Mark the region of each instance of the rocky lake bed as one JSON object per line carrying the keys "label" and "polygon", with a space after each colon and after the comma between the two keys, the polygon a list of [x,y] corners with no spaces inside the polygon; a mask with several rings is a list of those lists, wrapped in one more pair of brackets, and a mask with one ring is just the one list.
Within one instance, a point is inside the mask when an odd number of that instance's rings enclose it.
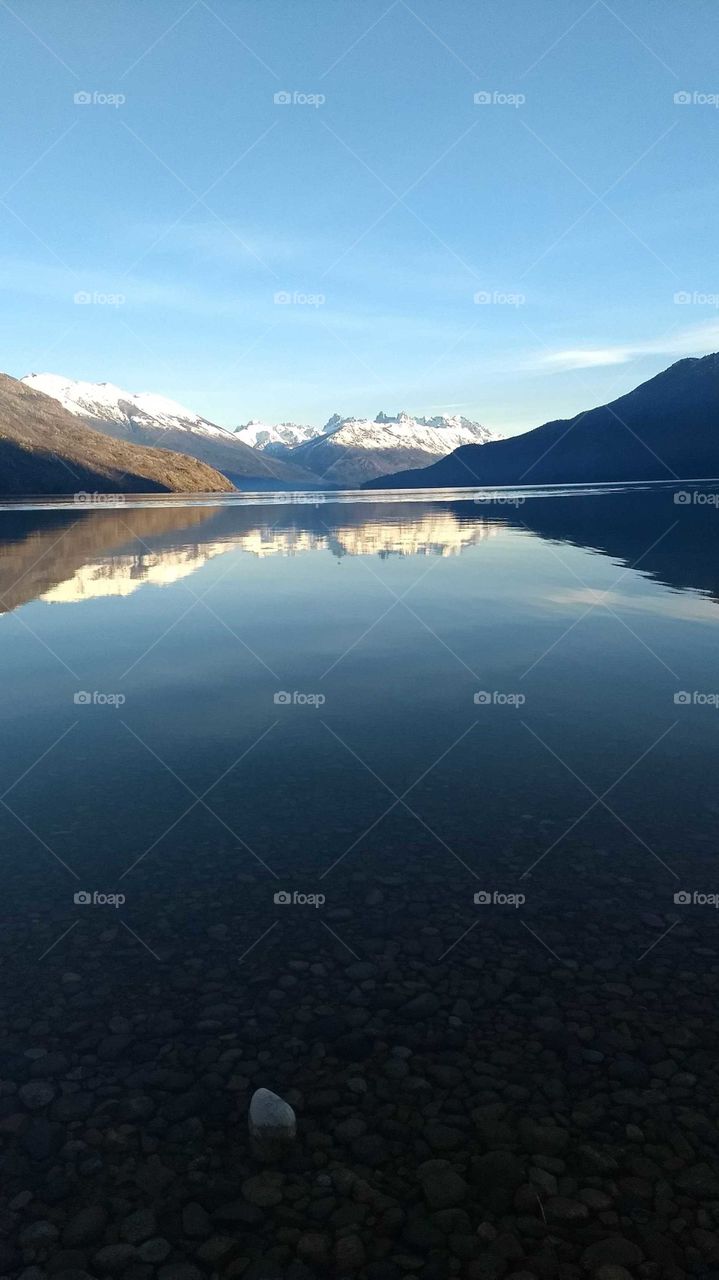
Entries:
{"label": "rocky lake bed", "polygon": [[[167,896],[161,864],[145,869],[141,911],[107,907],[60,912],[41,869],[9,877],[10,898],[37,889],[24,920],[5,901],[0,1104],[2,1147],[0,1274],[30,1280],[118,1277],[131,1280],[197,1280],[213,1276],[276,1280],[355,1276],[362,1280],[529,1279],[668,1280],[719,1275],[718,1087],[715,1018],[719,957],[713,908],[681,909],[647,877],[641,852],[619,872],[595,850],[577,848],[522,881],[523,853],[504,858],[484,881],[523,891],[524,905],[475,904],[473,882],[462,869],[431,864],[419,876],[395,857],[391,870],[378,855],[346,868],[322,907],[274,903],[275,886],[261,868],[237,870],[209,852],[183,895]],[[259,1087],[275,1091],[297,1114],[297,1137],[280,1159],[266,1163],[254,1156],[248,1133],[249,1100]]]}
{"label": "rocky lake bed", "polygon": [[[4,702],[0,746],[0,1280],[693,1280],[719,1280],[719,951],[716,879],[716,507],[676,504],[663,492],[529,500],[511,520],[470,502],[246,506],[91,512],[79,519],[40,511],[13,515],[5,533]],[[262,1132],[271,1111],[282,1132]]]}

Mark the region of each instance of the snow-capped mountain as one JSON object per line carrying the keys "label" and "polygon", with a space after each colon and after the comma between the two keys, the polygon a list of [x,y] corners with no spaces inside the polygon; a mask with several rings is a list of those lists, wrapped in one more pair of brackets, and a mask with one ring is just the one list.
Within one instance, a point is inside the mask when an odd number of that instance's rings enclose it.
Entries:
{"label": "snow-capped mountain", "polygon": [[268,424],[261,421],[253,420],[236,428],[235,432],[248,446],[279,456],[286,456],[287,451],[321,434],[321,428],[287,422],[278,424]]}
{"label": "snow-capped mountain", "polygon": [[231,432],[210,422],[171,399],[151,393],[137,393],[126,391],[111,383],[95,383],[65,379],[61,375],[32,373],[20,380],[27,385],[56,399],[70,412],[82,418],[97,420],[107,423],[147,425],[159,431],[179,428],[221,438],[232,438]]}
{"label": "snow-capped mountain", "polygon": [[238,488],[272,490],[327,487],[351,488],[396,471],[425,467],[467,444],[480,445],[501,438],[479,423],[458,415],[413,416],[405,411],[392,417],[381,411],[374,419],[334,416],[321,428],[290,422],[274,424],[253,420],[233,430],[225,429],[171,399],[152,393],[129,392],[111,383],[90,383],[47,373],[31,373],[21,380],[29,387],[53,398],[73,415],[103,433],[124,440],[191,455],[223,472]]}
{"label": "snow-capped mountain", "polygon": [[439,415],[432,417],[414,417],[406,412],[401,412],[393,417],[380,412],[375,419],[342,418],[336,414],[328,421],[321,434],[326,437],[331,436],[335,444],[370,449],[394,449],[399,443],[404,447],[420,449],[436,456],[443,456],[464,444],[485,444],[488,440],[498,438],[487,427],[459,416]]}
{"label": "snow-capped mountain", "polygon": [[111,383],[94,383],[68,379],[60,375],[31,373],[21,380],[25,385],[56,400],[68,411],[95,429],[115,438],[187,454],[215,467],[241,489],[293,489],[318,487],[317,478],[293,461],[281,459],[251,447],[234,432],[219,426],[168,398],[152,393],[138,393],[127,391]]}
{"label": "snow-capped mountain", "polygon": [[419,468],[449,454],[462,445],[470,444],[481,445],[500,438],[483,425],[459,416],[439,415],[432,417],[414,417],[404,411],[392,417],[380,412],[375,419],[343,418],[337,413],[328,421],[320,434],[293,449],[290,457],[332,483],[350,487],[397,470]]}

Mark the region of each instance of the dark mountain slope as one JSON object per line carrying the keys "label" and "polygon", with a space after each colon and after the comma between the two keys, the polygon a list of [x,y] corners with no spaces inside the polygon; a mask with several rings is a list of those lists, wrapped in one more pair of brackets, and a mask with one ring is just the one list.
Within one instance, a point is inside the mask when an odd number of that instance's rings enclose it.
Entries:
{"label": "dark mountain slope", "polygon": [[0,374],[0,496],[66,494],[83,491],[114,492],[231,492],[234,487],[225,476],[196,459],[158,449],[151,449],[112,439],[87,427],[49,396],[31,389],[7,375]]}
{"label": "dark mountain slope", "polygon": [[317,478],[296,462],[274,457],[247,445],[234,433],[224,429],[177,403],[155,393],[132,393],[110,383],[90,383],[65,378],[61,375],[31,373],[22,380],[24,385],[54,398],[72,415],[95,430],[128,443],[186,454],[220,471],[240,489],[274,490],[322,487]]}
{"label": "dark mountain slope", "polygon": [[466,445],[428,468],[385,476],[364,486],[377,489],[598,482],[709,477],[719,476],[719,354],[684,359],[610,404],[581,413],[572,419],[549,422],[525,434],[480,446]]}

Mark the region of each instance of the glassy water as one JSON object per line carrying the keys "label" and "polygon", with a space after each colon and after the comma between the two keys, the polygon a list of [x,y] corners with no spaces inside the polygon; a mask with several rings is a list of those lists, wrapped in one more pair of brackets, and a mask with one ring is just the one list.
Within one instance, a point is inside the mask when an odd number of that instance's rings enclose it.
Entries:
{"label": "glassy water", "polygon": [[182,897],[184,885],[202,893],[208,856],[233,872],[264,873],[266,886],[300,876],[341,904],[357,869],[466,871],[468,892],[490,865],[513,883],[543,853],[531,884],[559,874],[574,849],[588,848],[638,879],[663,910],[690,857],[712,843],[717,732],[717,508],[709,502],[679,505],[665,488],[511,496],[508,500],[203,506],[8,512],[0,516],[5,710],[0,735],[4,787],[13,786],[2,818],[6,866],[23,871],[14,888],[20,910],[28,875],[62,897],[76,883],[109,889],[122,877],[129,915],[139,910],[147,877]]}
{"label": "glassy water", "polygon": [[[191,1199],[193,1178],[219,1179],[226,1200],[235,1119],[259,1083],[292,1098],[312,1139],[297,1169],[320,1169],[337,1156],[357,1169],[381,1168],[401,1203],[408,1151],[429,1159],[423,1107],[464,1133],[476,1100],[560,1124],[576,1149],[588,1141],[620,1151],[626,1125],[647,1116],[634,1085],[654,1094],[656,1140],[690,1098],[717,1096],[707,1052],[719,969],[715,909],[719,669],[719,487],[698,486],[679,498],[673,486],[527,492],[475,501],[452,494],[374,501],[364,494],[315,504],[248,500],[75,509],[7,509],[0,513],[0,582],[4,712],[0,728],[5,1074],[22,1080],[30,1049],[63,1059],[51,1078],[50,1127],[28,1142],[22,1125],[10,1168],[47,1190],[60,1128],[75,1115],[101,1132],[124,1120],[127,1133],[71,1160],[67,1194],[82,1203],[92,1181],[114,1179],[123,1142],[140,1162],[159,1150]],[[650,1064],[668,1059],[680,1082],[659,1095]],[[151,1142],[127,1098],[150,1094]],[[416,1116],[402,1112],[405,1087],[416,1100]],[[338,1122],[365,1117],[339,1138]]]}

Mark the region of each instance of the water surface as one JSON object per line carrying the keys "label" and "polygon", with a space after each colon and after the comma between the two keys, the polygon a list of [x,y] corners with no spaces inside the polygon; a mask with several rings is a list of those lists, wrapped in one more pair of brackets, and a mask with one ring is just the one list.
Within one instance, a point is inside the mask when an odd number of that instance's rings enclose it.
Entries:
{"label": "water surface", "polygon": [[[553,884],[564,896],[583,893],[563,870],[578,850],[590,851],[647,895],[666,911],[697,857],[710,857],[716,811],[714,780],[719,715],[716,708],[717,578],[717,508],[708,501],[680,504],[669,485],[605,491],[519,492],[499,500],[352,502],[127,506],[113,509],[4,511],[0,516],[5,712],[0,730],[3,789],[11,786],[2,815],[9,911],[23,913],[31,896],[71,922],[75,884],[108,891],[122,880],[128,924],[142,919],[152,946],[153,892],[170,894],[188,946],[200,916],[218,911],[216,895],[203,903],[209,864],[230,885],[239,872],[260,876],[268,925],[275,917],[272,884],[313,886],[337,907],[345,905],[357,870],[463,873],[471,918],[472,892],[489,877],[514,890]],[[229,896],[220,909],[241,914],[242,902]]]}
{"label": "water surface", "polygon": [[[40,1219],[45,1234],[91,1203],[111,1205],[113,1217],[150,1207],[174,1264],[207,1262],[182,1213],[199,1201],[222,1239],[208,1247],[250,1258],[252,1280],[294,1276],[306,1229],[360,1234],[352,1253],[378,1264],[381,1275],[446,1273],[447,1258],[485,1258],[475,1227],[488,1219],[514,1238],[512,1257],[530,1274],[553,1274],[556,1247],[590,1260],[609,1230],[629,1237],[611,1257],[671,1260],[670,1276],[706,1275],[707,1231],[682,1253],[669,1222],[719,1198],[712,1167],[718,1137],[715,1015],[719,960],[716,930],[718,487],[651,486],[467,495],[344,496],[317,504],[279,499],[8,507],[0,512],[0,583],[4,713],[0,722],[2,1172],[11,1239]],[[260,1213],[247,1202],[258,1170],[247,1148],[246,1107],[256,1087],[276,1089],[298,1111],[298,1145]],[[428,1219],[425,1161],[450,1156],[465,1216]],[[549,1155],[559,1178],[556,1203],[544,1180],[520,1191]],[[8,1246],[5,1271],[49,1256]],[[64,1255],[73,1268],[93,1267],[93,1247]],[[492,1274],[504,1274],[507,1257],[491,1257]]]}

